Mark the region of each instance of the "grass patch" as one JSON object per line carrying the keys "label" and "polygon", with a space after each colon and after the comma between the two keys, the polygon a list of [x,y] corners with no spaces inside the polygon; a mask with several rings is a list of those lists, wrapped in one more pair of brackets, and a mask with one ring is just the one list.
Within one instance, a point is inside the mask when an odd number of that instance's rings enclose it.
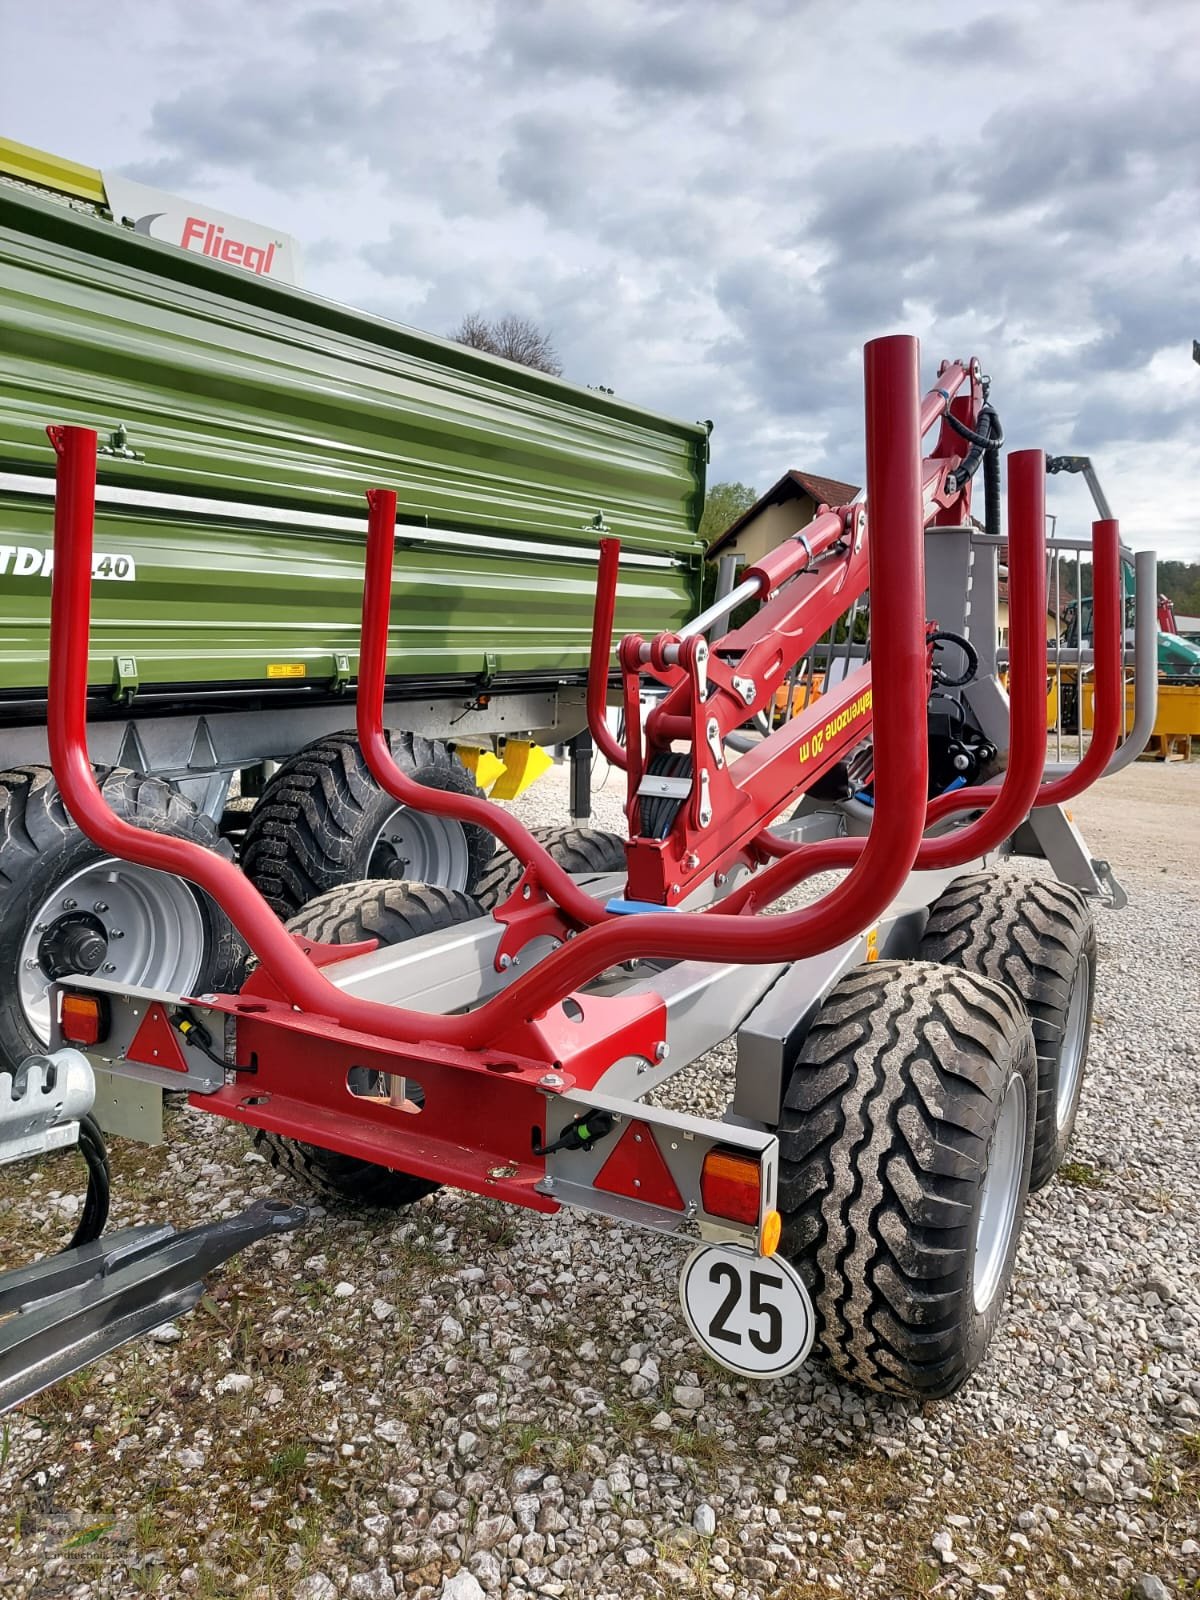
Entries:
{"label": "grass patch", "polygon": [[1082,1188],[1097,1189],[1104,1187],[1104,1178],[1090,1163],[1082,1161],[1066,1161],[1059,1167],[1057,1176],[1060,1181]]}

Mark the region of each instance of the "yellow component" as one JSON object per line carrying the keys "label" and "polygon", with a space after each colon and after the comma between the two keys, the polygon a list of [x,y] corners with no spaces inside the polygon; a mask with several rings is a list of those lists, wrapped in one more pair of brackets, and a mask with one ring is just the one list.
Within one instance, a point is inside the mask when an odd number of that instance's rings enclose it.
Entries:
{"label": "yellow component", "polygon": [[879,959],[878,940],[878,928],[876,927],[868,932],[866,936],[866,949],[865,960],[869,963],[875,962]]}
{"label": "yellow component", "polygon": [[504,749],[504,774],[497,781],[491,792],[491,799],[512,800],[529,788],[552,764],[552,759],[544,749],[532,742],[508,740]]}
{"label": "yellow component", "polygon": [[478,786],[485,791],[491,787],[505,770],[505,764],[490,749],[460,745],[456,745],[456,752],[460,760],[472,773]]}
{"label": "yellow component", "polygon": [[0,137],[0,171],[18,179],[50,190],[76,196],[106,207],[107,199],[100,171],[14,141]]}
{"label": "yellow component", "polygon": [[766,1257],[772,1256],[777,1250],[781,1239],[782,1221],[780,1213],[776,1210],[768,1212],[762,1223],[759,1241],[759,1255]]}
{"label": "yellow component", "polygon": [[269,663],[267,667],[267,676],[271,679],[293,679],[306,677],[307,669],[305,663],[295,662],[289,663]]}

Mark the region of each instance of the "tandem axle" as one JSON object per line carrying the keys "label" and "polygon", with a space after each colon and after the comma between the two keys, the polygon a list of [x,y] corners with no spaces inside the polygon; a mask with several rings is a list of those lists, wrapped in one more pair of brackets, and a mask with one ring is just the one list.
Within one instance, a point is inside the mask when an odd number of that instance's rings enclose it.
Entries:
{"label": "tandem axle", "polygon": [[[192,1106],[247,1124],[268,1151],[300,1150],[327,1189],[356,1173],[388,1173],[393,1204],[447,1184],[547,1213],[571,1206],[668,1234],[694,1246],[680,1280],[685,1317],[710,1354],[738,1372],[779,1377],[803,1362],[816,1338],[837,1371],[870,1387],[930,1397],[952,1391],[982,1358],[1012,1270],[1026,1193],[1061,1161],[1078,1104],[1096,971],[1087,899],[1107,886],[1059,805],[1136,751],[1119,745],[1124,698],[1117,523],[1094,524],[1096,721],[1092,744],[1077,767],[1045,783],[1046,552],[1043,453],[1009,456],[1010,703],[996,681],[994,630],[970,596],[996,566],[996,528],[980,538],[968,523],[972,472],[997,470],[998,428],[977,362],[942,365],[936,388],[919,398],[916,341],[897,336],[866,347],[868,504],[829,508],[686,629],[651,639],[629,636],[617,648],[628,740],[620,746],[606,724],[618,545],[602,547],[588,701],[592,738],[626,777],[628,836],[609,871],[581,872],[495,805],[414,784],[392,761],[382,726],[395,541],[395,496],[370,493],[357,737],[377,782],[403,805],[490,827],[512,855],[512,879],[489,912],[464,896],[394,881],[346,886],[318,897],[284,928],[233,864],[186,842],[127,826],[103,804],[84,743],[95,436],[80,429],[51,430],[59,453],[49,732],[56,774],[76,822],[106,851],[190,879],[226,913],[260,961],[237,993],[182,995],[69,976],[55,985],[51,1062],[83,1051],[93,1068],[188,1093]],[[870,655],[779,728],[747,741],[797,667],[870,591]],[[986,724],[1005,769],[993,782],[930,782],[930,697],[952,702],[964,730]],[[735,1093],[724,1121],[662,1109],[654,1093],[731,1035],[739,1044]],[[989,870],[1022,828],[1068,887],[996,877]],[[844,873],[834,889],[778,916],[759,914],[818,872]],[[949,636],[980,664],[967,692],[941,668],[936,653]],[[750,622],[721,635],[718,624],[748,598],[760,604]],[[640,701],[647,676],[664,692],[642,727]],[[960,589],[936,579],[941,569],[966,575]],[[995,948],[963,934],[987,925]],[[926,571],[939,622],[927,621]]]}

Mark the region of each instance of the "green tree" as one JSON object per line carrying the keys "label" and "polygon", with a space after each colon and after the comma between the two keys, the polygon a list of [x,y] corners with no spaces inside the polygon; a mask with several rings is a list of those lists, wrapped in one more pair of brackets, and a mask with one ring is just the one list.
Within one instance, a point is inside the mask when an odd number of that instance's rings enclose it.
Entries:
{"label": "green tree", "polygon": [[758,496],[756,490],[740,482],[722,482],[711,485],[708,490],[699,529],[700,537],[709,545],[757,501]]}

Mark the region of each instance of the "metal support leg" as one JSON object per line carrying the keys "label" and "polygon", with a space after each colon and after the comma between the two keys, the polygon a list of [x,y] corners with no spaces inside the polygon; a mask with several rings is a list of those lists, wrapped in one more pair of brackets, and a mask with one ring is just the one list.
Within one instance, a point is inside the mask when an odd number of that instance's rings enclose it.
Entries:
{"label": "metal support leg", "polygon": [[572,820],[586,824],[590,821],[592,812],[591,781],[593,742],[589,732],[585,729],[570,742],[570,812]]}
{"label": "metal support leg", "polygon": [[168,1225],[144,1225],[130,1228],[0,1276],[0,1313],[10,1313],[0,1332],[0,1414],[55,1382],[166,1321],[191,1309],[202,1295],[206,1273],[255,1240],[297,1228],[308,1216],[304,1207],[262,1199],[242,1213],[178,1233]]}

